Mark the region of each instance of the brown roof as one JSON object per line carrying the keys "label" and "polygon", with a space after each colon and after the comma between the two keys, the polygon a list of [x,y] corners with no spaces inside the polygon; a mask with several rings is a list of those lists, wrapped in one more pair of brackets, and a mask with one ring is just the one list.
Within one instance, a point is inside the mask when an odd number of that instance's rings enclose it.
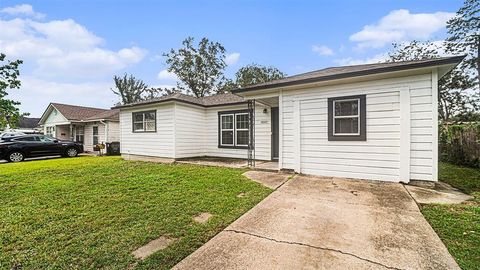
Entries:
{"label": "brown roof", "polygon": [[113,109],[111,110],[107,110],[86,119],[84,120],[110,120],[119,121],[119,110],[117,109]]}
{"label": "brown roof", "polygon": [[225,105],[237,104],[246,102],[244,98],[234,94],[230,93],[221,94],[217,95],[198,98],[196,97],[180,93],[174,93],[169,95],[151,99],[123,105],[117,106],[113,108],[121,108],[158,103],[170,101],[174,101],[186,103],[200,106],[205,107],[209,107]]}
{"label": "brown roof", "polygon": [[455,56],[453,57],[445,57],[433,59],[410,61],[394,62],[370,64],[332,67],[296,75],[276,80],[232,90],[233,93],[237,93],[286,86],[339,79],[383,73],[419,68],[441,65],[453,64],[457,64],[466,56]]}
{"label": "brown roof", "polygon": [[112,110],[80,106],[72,105],[57,103],[50,103],[56,109],[66,118],[71,121],[74,120],[74,121],[97,120],[105,119],[112,120],[118,120],[118,114],[119,114],[118,110]]}

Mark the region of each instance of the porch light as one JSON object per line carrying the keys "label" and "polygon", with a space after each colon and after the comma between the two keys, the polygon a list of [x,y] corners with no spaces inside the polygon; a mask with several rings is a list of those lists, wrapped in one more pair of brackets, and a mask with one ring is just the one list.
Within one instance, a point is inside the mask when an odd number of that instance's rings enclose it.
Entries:
{"label": "porch light", "polygon": [[268,109],[266,108],[264,108],[263,111],[264,114],[267,114],[268,113]]}

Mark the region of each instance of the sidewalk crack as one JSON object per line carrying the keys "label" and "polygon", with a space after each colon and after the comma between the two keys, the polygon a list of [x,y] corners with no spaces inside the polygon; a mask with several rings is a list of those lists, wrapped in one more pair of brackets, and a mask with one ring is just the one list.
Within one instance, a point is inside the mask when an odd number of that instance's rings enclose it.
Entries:
{"label": "sidewalk crack", "polygon": [[230,229],[225,229],[224,231],[236,233],[240,234],[244,234],[259,238],[260,238],[275,242],[280,243],[303,246],[321,250],[330,251],[340,253],[349,256],[351,256],[364,261],[390,269],[399,270],[403,270],[403,269],[390,266],[365,258],[359,256],[355,254],[336,249],[324,247],[314,246],[312,245],[299,242],[295,242],[280,240],[275,239],[248,232],[238,230]]}

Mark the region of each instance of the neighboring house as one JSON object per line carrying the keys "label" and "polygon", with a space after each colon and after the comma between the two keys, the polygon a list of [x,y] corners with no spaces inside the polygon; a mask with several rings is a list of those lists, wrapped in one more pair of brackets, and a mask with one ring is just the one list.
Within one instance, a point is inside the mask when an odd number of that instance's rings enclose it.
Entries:
{"label": "neighboring house", "polygon": [[18,126],[15,130],[15,131],[22,132],[28,134],[41,133],[42,131],[38,124],[40,120],[40,118],[20,117]]}
{"label": "neighboring house", "polygon": [[39,124],[43,129],[44,134],[63,140],[69,140],[79,142],[83,142],[85,151],[93,151],[93,146],[97,144],[110,142],[119,141],[119,111],[63,104],[55,103],[50,103],[40,119]]}
{"label": "neighboring house", "polygon": [[128,159],[157,158],[175,159],[202,156],[237,158],[255,157],[260,160],[278,160],[278,169],[290,169],[300,173],[328,176],[403,182],[414,180],[437,181],[438,149],[437,145],[438,93],[437,81],[461,61],[464,57],[449,57],[429,60],[373,64],[327,68],[235,90],[230,94],[199,98],[178,94],[115,107],[120,109],[121,156]]}
{"label": "neighboring house", "polygon": [[38,123],[40,119],[41,118],[33,118],[21,116],[19,120],[18,125],[18,127],[14,128],[13,129],[7,126],[8,127],[4,130],[6,131],[13,132],[19,132],[23,133],[28,134],[42,133],[42,129],[39,127]]}

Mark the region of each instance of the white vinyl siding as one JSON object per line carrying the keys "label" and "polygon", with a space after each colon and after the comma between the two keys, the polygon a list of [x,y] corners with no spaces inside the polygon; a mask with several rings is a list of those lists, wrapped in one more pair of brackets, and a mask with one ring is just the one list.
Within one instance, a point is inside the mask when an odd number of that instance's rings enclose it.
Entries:
{"label": "white vinyl siding", "polygon": [[60,140],[69,140],[71,139],[70,134],[70,126],[68,125],[59,125],[55,126],[55,133],[54,137]]}
{"label": "white vinyl siding", "polygon": [[[121,153],[124,154],[169,158],[174,158],[174,105],[170,103],[171,104],[159,104],[137,108],[122,109],[120,113],[120,119]],[[156,126],[157,132],[139,133],[132,132],[132,112],[148,111],[151,110],[156,110]]]}
{"label": "white vinyl siding", "polygon": [[116,142],[120,141],[120,127],[119,122],[113,121],[109,121],[107,122],[108,126],[108,135],[107,142]]}
{"label": "white vinyl siding", "polygon": [[178,103],[175,106],[175,157],[178,158],[205,156],[205,136],[206,132],[205,117],[206,113],[204,108],[197,106]]}
{"label": "white vinyl siding", "polygon": [[[176,103],[174,104],[156,104],[144,109],[136,109],[139,111],[153,109],[157,109],[157,133],[132,133],[131,118],[132,109],[122,109],[120,114],[121,138],[121,148],[122,154],[126,154],[172,158],[182,158],[204,156],[211,156],[247,159],[247,149],[240,149],[218,148],[218,111],[244,110],[247,109],[247,104],[230,106],[205,108],[188,104]],[[256,158],[262,160],[271,160],[271,116],[270,108],[257,104],[256,109]],[[267,108],[267,113],[263,113],[263,108]]]}
{"label": "white vinyl siding", "polygon": [[[218,112],[227,111],[243,110],[247,109],[247,104],[244,105],[240,105],[220,107],[212,107],[206,109],[205,136],[206,136],[205,143],[205,155],[212,156],[247,159],[247,149],[240,149],[218,148]],[[257,103],[255,112],[255,144],[256,152],[255,150],[256,159],[263,160],[271,160],[271,112],[270,108]],[[268,112],[263,114],[263,108],[266,108]]]}
{"label": "white vinyl siding", "polygon": [[50,112],[44,123],[45,126],[49,126],[53,124],[61,123],[64,124],[68,122],[68,121],[59,111],[52,107]]}
{"label": "white vinyl siding", "polygon": [[98,143],[104,143],[106,142],[105,137],[105,125],[99,122],[90,122],[92,123],[87,123],[86,122],[84,131],[85,135],[84,147],[85,151],[93,151],[94,142],[93,135],[93,127],[96,126],[98,127]]}
{"label": "white vinyl siding", "polygon": [[[420,75],[347,84],[335,85],[299,90],[283,91],[282,102],[282,150],[282,167],[286,169],[296,169],[299,165],[301,173],[329,176],[394,181],[399,181],[400,173],[400,139],[401,135],[400,120],[400,90],[411,91],[411,152],[410,179],[433,180],[432,155],[432,132],[433,116],[431,98],[431,74]],[[367,141],[328,141],[327,110],[327,98],[355,95],[366,94],[366,101]],[[298,113],[299,123],[295,123],[295,113]],[[299,112],[295,111],[297,105]]]}
{"label": "white vinyl siding", "polygon": [[417,180],[437,180],[432,178],[433,158],[433,147],[437,147],[437,142],[432,141],[436,138],[432,135],[435,131],[434,126],[437,122],[438,116],[438,112],[434,112],[432,104],[434,102],[432,98],[432,90],[431,83],[424,82],[426,83],[415,85],[410,88],[410,95],[411,103],[410,107],[411,115],[411,128],[410,171],[410,178]]}

